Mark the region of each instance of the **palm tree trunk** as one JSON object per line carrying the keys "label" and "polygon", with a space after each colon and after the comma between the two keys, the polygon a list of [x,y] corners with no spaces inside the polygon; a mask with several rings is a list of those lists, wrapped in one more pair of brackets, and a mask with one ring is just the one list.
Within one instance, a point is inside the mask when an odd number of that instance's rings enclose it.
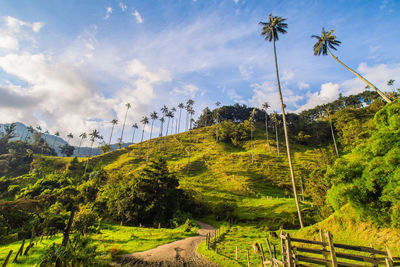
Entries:
{"label": "palm tree trunk", "polygon": [[169,128],[170,118],[168,117],[167,127],[166,130],[166,134],[164,138],[164,154],[166,151],[166,144],[168,133]]}
{"label": "palm tree trunk", "polygon": [[189,130],[188,129],[188,120],[189,114],[187,111],[186,118],[186,122],[185,131]]}
{"label": "palm tree trunk", "polygon": [[129,109],[127,106],[126,114],[125,114],[123,126],[121,134],[120,142],[122,145],[123,141],[124,127],[126,122],[127,114],[127,113]]}
{"label": "palm tree trunk", "polygon": [[85,168],[84,173],[85,174],[87,170],[89,160],[91,156],[92,149],[94,141],[93,142],[92,140],[91,145],[89,152],[89,156],[88,156]]}
{"label": "palm tree trunk", "polygon": [[150,145],[152,136],[152,131],[154,122],[154,118],[152,121],[151,127],[150,138],[148,142],[147,156],[146,159],[146,165],[148,164],[149,156]]}
{"label": "palm tree trunk", "polygon": [[278,129],[277,130],[278,120],[275,121],[275,126],[276,140],[277,152],[278,156],[280,155],[279,144]]}
{"label": "palm tree trunk", "polygon": [[139,149],[139,154],[140,156],[141,152],[143,142],[143,138],[145,129],[145,125],[143,125],[142,136],[141,137],[141,141]]}
{"label": "palm tree trunk", "polygon": [[275,36],[273,40],[274,53],[276,72],[277,81],[281,105],[282,112],[283,122],[285,137],[286,146],[289,165],[292,182],[293,189],[294,193],[298,215],[301,228],[305,227],[303,225],[302,216],[299,204],[297,193],[295,180],[293,167],[291,159],[291,155],[289,143],[287,127],[286,123],[285,108],[283,101],[281,90],[277,60],[276,51]]}
{"label": "palm tree trunk", "polygon": [[328,48],[328,51],[329,53],[334,59],[348,70],[351,72],[366,83],[368,85],[376,91],[386,102],[391,103],[393,102],[386,96],[386,95],[370,82],[358,73],[346,65],[342,62],[336,57],[334,56]]}
{"label": "palm tree trunk", "polygon": [[329,121],[331,130],[331,132],[334,144],[336,154],[339,159],[339,155],[337,146],[334,133],[332,123],[330,116],[330,114],[328,114]]}
{"label": "palm tree trunk", "polygon": [[[112,130],[110,135],[110,138],[109,138],[109,146],[111,142],[112,136],[113,135],[113,130],[114,130],[114,123],[112,127]],[[122,140],[122,139],[121,139]],[[122,142],[122,141],[121,142]]]}
{"label": "palm tree trunk", "polygon": [[81,146],[83,139],[84,138],[81,138],[78,148],[77,155],[79,158],[79,154]]}
{"label": "palm tree trunk", "polygon": [[266,131],[267,145],[269,149],[270,153],[271,151],[271,150],[269,142],[268,126],[268,115],[266,112],[265,121]]}
{"label": "palm tree trunk", "polygon": [[[251,147],[252,151],[251,156],[251,161],[253,164],[254,160],[254,152],[253,137],[253,129],[251,128]],[[249,126],[251,127],[253,126]]]}
{"label": "palm tree trunk", "polygon": [[177,132],[178,134],[180,130],[181,118],[181,114],[182,110],[180,107],[179,119],[178,128],[177,127]]}
{"label": "palm tree trunk", "polygon": [[189,167],[190,169],[190,165],[191,149],[191,129],[190,131],[191,125],[191,114],[190,116],[190,121],[189,136],[189,146],[188,161],[187,169],[188,173],[190,170]]}
{"label": "palm tree trunk", "polygon": [[134,128],[133,135],[132,134],[132,139],[131,143],[135,142],[134,141],[134,139],[136,128]]}

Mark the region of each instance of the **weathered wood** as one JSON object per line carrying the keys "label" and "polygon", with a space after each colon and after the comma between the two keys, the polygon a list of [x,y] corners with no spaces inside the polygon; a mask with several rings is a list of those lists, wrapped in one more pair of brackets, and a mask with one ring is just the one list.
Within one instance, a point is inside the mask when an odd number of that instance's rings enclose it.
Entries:
{"label": "weathered wood", "polygon": [[304,243],[308,244],[321,245],[327,246],[328,245],[327,243],[313,240],[309,240],[296,238],[291,238],[291,241],[294,242]]}
{"label": "weathered wood", "polygon": [[286,241],[285,239],[286,246],[287,262],[287,263],[289,267],[293,267],[292,257],[292,253],[291,244],[290,236],[287,232],[286,235]]}
{"label": "weathered wood", "polygon": [[357,246],[341,244],[334,244],[335,249],[336,248],[340,248],[349,250],[353,250],[355,251],[371,253],[381,255],[387,256],[387,252],[376,250],[372,248],[361,246]]}
{"label": "weathered wood", "polygon": [[249,251],[247,248],[247,261],[248,267],[250,267],[250,260],[249,255]]}
{"label": "weathered wood", "polygon": [[26,248],[25,253],[24,251],[24,256],[27,256],[29,251],[32,246],[33,248],[33,243],[29,244]]}
{"label": "weathered wood", "polygon": [[273,256],[270,243],[269,244],[269,240],[267,237],[266,240],[267,245],[270,255],[270,259],[274,258],[273,257]]}
{"label": "weathered wood", "polygon": [[10,250],[3,264],[2,263],[2,267],[6,267],[12,254],[13,250]]}
{"label": "weathered wood", "polygon": [[338,264],[337,263],[336,254],[334,248],[333,239],[331,233],[328,231],[326,234],[326,236],[328,240],[328,246],[330,251],[331,263],[333,267],[337,267]]}
{"label": "weathered wood", "polygon": [[263,247],[261,243],[259,244],[261,252],[262,260],[263,262],[265,259],[265,257]]}
{"label": "weathered wood", "polygon": [[235,255],[235,259],[238,260],[238,246],[236,246],[236,250],[235,253],[236,251]]}
{"label": "weathered wood", "polygon": [[18,261],[18,257],[21,253],[22,256],[22,252],[24,247],[25,239],[23,239],[21,246],[17,252],[15,257],[13,261],[13,262],[17,262]]}
{"label": "weathered wood", "polygon": [[[282,262],[286,262],[285,246],[285,242],[284,241],[286,237],[285,236],[283,236],[283,232],[283,231],[280,232],[281,240],[281,248]],[[282,239],[282,235],[283,237]]]}

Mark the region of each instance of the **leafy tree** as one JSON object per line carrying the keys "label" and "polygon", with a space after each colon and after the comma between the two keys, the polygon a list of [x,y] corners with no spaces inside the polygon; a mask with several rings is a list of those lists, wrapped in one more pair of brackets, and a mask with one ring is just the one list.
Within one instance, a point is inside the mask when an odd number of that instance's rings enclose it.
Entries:
{"label": "leafy tree", "polygon": [[313,35],[311,37],[317,39],[317,43],[314,44],[314,55],[327,55],[328,53],[339,63],[363,81],[377,92],[386,102],[390,103],[392,102],[386,95],[370,82],[358,73],[346,65],[331,53],[330,49],[337,50],[336,46],[339,46],[341,42],[337,40],[335,35],[333,35],[334,30],[330,30],[329,32],[326,32],[324,28],[322,28],[321,36]]}
{"label": "leafy tree", "polygon": [[328,118],[331,130],[332,136],[332,138],[334,143],[335,151],[338,158],[339,156],[339,154],[337,146],[335,137],[333,129],[332,122],[331,118],[330,113],[331,112],[329,108],[326,111]]}
{"label": "leafy tree", "polygon": [[289,165],[292,181],[293,190],[295,198],[298,214],[300,225],[303,229],[303,224],[301,212],[297,195],[296,185],[291,157],[288,134],[287,129],[285,111],[285,105],[284,105],[281,91],[281,87],[279,77],[277,58],[276,51],[276,43],[279,39],[278,33],[286,34],[287,24],[283,21],[287,20],[281,17],[273,16],[271,13],[269,16],[269,22],[259,22],[263,26],[262,31],[262,35],[265,35],[265,40],[273,43],[274,54],[276,74],[279,94],[281,103],[283,124],[284,129],[286,146]]}
{"label": "leafy tree", "polygon": [[60,152],[65,155],[63,156],[69,157],[73,155],[75,149],[76,148],[72,146],[67,143],[65,145],[61,146],[60,147]]}

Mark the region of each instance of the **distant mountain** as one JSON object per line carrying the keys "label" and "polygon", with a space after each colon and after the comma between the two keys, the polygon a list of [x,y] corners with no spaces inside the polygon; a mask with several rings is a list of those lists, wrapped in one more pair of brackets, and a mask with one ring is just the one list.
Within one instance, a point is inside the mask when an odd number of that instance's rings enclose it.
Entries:
{"label": "distant mountain", "polygon": [[[60,151],[60,147],[69,143],[62,138],[54,135],[48,134],[43,133],[42,138],[56,151],[58,156],[63,156]],[[15,132],[14,132],[16,136],[10,140],[16,141],[14,140],[19,140],[31,142],[33,141],[33,134],[29,132],[27,127],[22,123],[16,122]],[[75,146],[74,155],[72,156],[76,156],[83,157],[88,156],[90,151],[90,147],[81,147],[79,150],[79,156],[77,153],[79,148]],[[91,155],[99,155],[102,153],[101,150],[96,147],[93,147]],[[0,134],[5,132],[5,128],[11,124],[9,123],[7,124],[0,124]],[[112,150],[118,149],[118,146],[115,144],[112,145]],[[127,143],[122,145],[122,147],[131,145],[131,143]],[[38,132],[35,128],[33,132]]]}

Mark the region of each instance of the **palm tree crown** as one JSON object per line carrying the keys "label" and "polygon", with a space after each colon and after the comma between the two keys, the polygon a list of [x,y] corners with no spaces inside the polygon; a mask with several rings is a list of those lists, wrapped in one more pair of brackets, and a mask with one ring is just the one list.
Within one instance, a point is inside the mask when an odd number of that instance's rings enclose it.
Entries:
{"label": "palm tree crown", "polygon": [[314,55],[328,55],[328,50],[330,49],[337,50],[336,46],[337,47],[342,43],[340,41],[336,40],[336,35],[332,35],[334,31],[335,30],[332,30],[328,32],[326,32],[324,28],[322,28],[321,35],[322,36],[312,35],[312,38],[316,38],[318,42],[314,44]]}
{"label": "palm tree crown", "polygon": [[269,22],[259,22],[259,24],[263,26],[261,35],[265,35],[265,40],[267,40],[270,42],[274,40],[279,40],[279,36],[278,33],[280,33],[284,34],[288,31],[284,30],[287,28],[287,24],[283,22],[287,19],[281,17],[275,16],[271,14],[269,14]]}

